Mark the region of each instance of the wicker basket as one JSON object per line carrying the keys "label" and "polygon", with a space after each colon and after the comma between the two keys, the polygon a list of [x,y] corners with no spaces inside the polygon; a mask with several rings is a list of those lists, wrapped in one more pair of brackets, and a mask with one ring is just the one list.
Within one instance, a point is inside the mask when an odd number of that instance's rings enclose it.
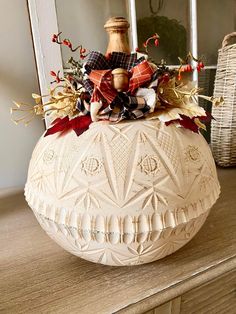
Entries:
{"label": "wicker basket", "polygon": [[212,121],[211,136],[212,151],[217,164],[224,167],[232,166],[236,166],[236,32],[226,35],[222,43],[222,48],[218,52],[218,60],[214,90],[214,96],[217,97],[224,96],[224,105],[212,108],[212,115],[216,119]]}

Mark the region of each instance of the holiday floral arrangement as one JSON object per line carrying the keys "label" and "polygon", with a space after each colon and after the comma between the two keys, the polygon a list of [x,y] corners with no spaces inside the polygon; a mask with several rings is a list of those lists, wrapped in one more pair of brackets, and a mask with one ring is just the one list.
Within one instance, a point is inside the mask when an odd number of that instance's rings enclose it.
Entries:
{"label": "holiday floral arrangement", "polygon": [[[148,52],[149,45],[159,46],[159,35],[155,34],[146,40],[143,45],[144,52],[136,48],[136,53],[116,52],[108,53],[104,55],[97,51],[88,51],[81,45],[74,47],[69,39],[60,40],[62,33],[52,35],[52,41],[56,44],[66,46],[71,52],[79,54],[79,61],[71,57],[68,62],[70,66],[70,73],[63,76],[58,72],[51,71],[52,80],[48,95],[31,94],[36,104],[31,105],[14,101],[15,107],[10,109],[14,116],[12,120],[16,123],[22,122],[27,125],[35,115],[39,115],[50,118],[51,124],[45,133],[45,136],[56,133],[63,134],[73,129],[79,135],[86,131],[92,122],[104,120],[115,124],[122,120],[145,119],[158,119],[167,125],[174,124],[178,127],[186,128],[197,133],[201,129],[205,129],[205,122],[209,122],[213,117],[198,105],[198,98],[203,98],[217,106],[223,103],[223,98],[210,97],[200,94],[201,90],[193,82],[186,78],[186,74],[190,74],[194,71],[201,71],[204,67],[203,61],[194,57],[189,53],[185,59],[179,58],[180,64],[177,69],[170,69],[163,60],[158,64],[149,59]],[[20,112],[24,114],[18,118],[14,115]]]}

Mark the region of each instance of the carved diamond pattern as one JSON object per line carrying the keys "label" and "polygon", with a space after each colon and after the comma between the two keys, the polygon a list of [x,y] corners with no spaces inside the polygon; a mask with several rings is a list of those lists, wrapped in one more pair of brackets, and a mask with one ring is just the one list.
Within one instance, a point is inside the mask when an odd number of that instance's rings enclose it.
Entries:
{"label": "carved diamond pattern", "polygon": [[174,138],[173,136],[171,137],[170,135],[163,131],[161,131],[159,132],[158,141],[160,146],[163,150],[167,156],[170,160],[173,166],[173,167],[177,172],[178,165],[178,161],[176,157],[177,156],[176,152],[176,148],[175,148],[177,144],[174,142]]}
{"label": "carved diamond pattern", "polygon": [[121,136],[117,138],[113,139],[110,143],[111,150],[113,162],[114,162],[114,166],[117,178],[122,177],[120,178],[124,179],[129,159],[130,151],[130,141],[128,141],[125,137]]}

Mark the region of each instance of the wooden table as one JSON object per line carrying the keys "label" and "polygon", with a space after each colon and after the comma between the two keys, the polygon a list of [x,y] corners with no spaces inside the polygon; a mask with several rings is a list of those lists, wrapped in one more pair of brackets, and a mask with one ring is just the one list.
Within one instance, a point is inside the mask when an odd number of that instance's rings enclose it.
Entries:
{"label": "wooden table", "polygon": [[0,309],[1,313],[115,313],[143,313],[147,311],[151,313],[211,313],[236,313],[236,169],[219,169],[219,176],[222,187],[222,193],[220,199],[212,209],[206,222],[198,234],[185,246],[175,253],[161,260],[149,264],[130,267],[111,267],[91,263],[71,255],[63,250],[47,236],[38,224],[21,193],[1,197],[0,202]]}

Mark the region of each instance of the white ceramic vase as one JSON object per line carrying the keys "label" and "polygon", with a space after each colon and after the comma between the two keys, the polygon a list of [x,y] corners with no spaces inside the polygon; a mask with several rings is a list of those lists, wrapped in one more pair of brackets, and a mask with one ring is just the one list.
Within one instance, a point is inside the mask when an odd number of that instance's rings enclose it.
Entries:
{"label": "white ceramic vase", "polygon": [[25,192],[26,198],[43,229],[60,245],[69,252],[87,260],[108,265],[133,265],[151,262],[174,252],[187,243],[200,229],[219,195],[220,191],[215,165],[208,145],[202,136],[173,125],[167,126],[157,120],[140,120],[119,123],[114,125],[102,122],[93,123],[88,130],[79,137],[72,131],[62,137],[57,134],[40,138],[31,158]]}

